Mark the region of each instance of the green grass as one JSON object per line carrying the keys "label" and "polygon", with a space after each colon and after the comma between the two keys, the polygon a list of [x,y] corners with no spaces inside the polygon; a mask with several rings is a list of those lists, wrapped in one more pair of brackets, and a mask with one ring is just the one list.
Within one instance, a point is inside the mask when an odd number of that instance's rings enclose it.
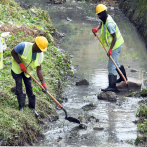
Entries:
{"label": "green grass", "polygon": [[[47,95],[43,93],[40,87],[32,80],[33,91],[36,96],[36,109],[40,116],[40,118],[36,119],[33,112],[28,107],[28,100],[27,98],[23,113],[19,111],[18,108],[17,96],[15,94],[15,90],[11,90],[15,87],[15,82],[11,75],[11,67],[10,63],[12,58],[11,56],[11,52],[18,43],[26,41],[30,42],[34,42],[35,37],[39,35],[39,33],[43,33],[48,40],[49,44],[45,53],[44,61],[42,65],[42,69],[44,77],[49,93],[55,97],[55,98],[59,99],[58,95],[62,92],[62,90],[65,81],[65,77],[73,74],[70,67],[71,62],[68,54],[62,55],[57,49],[55,45],[53,35],[56,30],[53,26],[48,13],[40,9],[32,8],[27,10],[23,10],[19,5],[12,0],[2,0],[0,3],[0,19],[5,25],[3,29],[11,32],[11,36],[7,37],[5,41],[7,45],[7,50],[3,53],[4,61],[3,59],[4,66],[3,70],[0,70],[0,124],[0,139],[5,140],[3,145],[10,146],[14,146],[33,145],[33,143],[37,142],[44,137],[42,133],[42,125],[44,121],[48,119],[47,116],[50,115],[54,115],[55,111],[54,101]],[[39,81],[35,70],[32,75]],[[23,83],[23,90],[25,94],[25,88]],[[5,30],[1,29],[0,34]]]}

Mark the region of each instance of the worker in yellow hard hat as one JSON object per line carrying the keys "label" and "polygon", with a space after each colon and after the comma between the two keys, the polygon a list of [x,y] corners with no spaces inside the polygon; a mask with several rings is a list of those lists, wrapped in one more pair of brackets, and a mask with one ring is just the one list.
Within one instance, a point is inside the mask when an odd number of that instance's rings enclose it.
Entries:
{"label": "worker in yellow hard hat", "polygon": [[[26,95],[27,94],[29,101],[29,108],[35,110],[35,95],[33,94],[31,82],[31,78],[26,72],[25,74],[26,69],[30,74],[35,67],[37,70],[37,75],[42,85],[45,89],[43,92],[47,92],[47,87],[43,77],[41,66],[41,65],[43,61],[44,54],[43,54],[47,49],[48,42],[46,38],[42,36],[39,36],[35,38],[35,43],[25,42],[20,43],[17,45],[15,47],[12,51],[11,54],[13,58],[12,60],[12,64],[11,73],[16,83],[16,93],[19,105],[19,110],[23,110],[25,103]],[[26,90],[26,94],[25,94],[23,93],[22,84],[22,79],[23,79],[25,86]]]}
{"label": "worker in yellow hard hat", "polygon": [[[127,78],[124,66],[122,65],[120,66],[118,62],[118,58],[122,48],[122,45],[124,42],[123,38],[117,25],[111,16],[107,14],[107,8],[105,5],[101,4],[100,4],[96,6],[96,13],[101,21],[97,28],[93,28],[92,31],[96,37],[95,32],[96,34],[98,30],[101,29],[101,36],[100,38],[104,46],[107,46],[109,49],[107,55],[108,57],[112,56],[113,59],[122,72],[126,79],[127,81]],[[117,81],[117,76],[115,75],[116,67],[110,58],[109,57],[108,68],[108,73],[109,85],[107,88],[103,89],[100,90],[104,91],[116,91],[116,83],[119,83],[124,80],[118,71],[117,69],[117,71],[120,77]]]}

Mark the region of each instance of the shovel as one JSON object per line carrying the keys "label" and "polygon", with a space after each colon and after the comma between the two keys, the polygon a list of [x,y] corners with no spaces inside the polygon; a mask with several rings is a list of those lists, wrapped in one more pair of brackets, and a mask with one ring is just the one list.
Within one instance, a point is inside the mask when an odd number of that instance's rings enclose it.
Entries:
{"label": "shovel", "polygon": [[[59,106],[65,113],[65,119],[71,122],[74,122],[80,124],[80,121],[78,119],[71,117],[67,117],[67,112],[66,111],[60,103],[47,91],[47,93],[54,101],[58,106],[59,104]],[[26,71],[26,72],[38,85],[44,90],[46,89],[34,78],[31,74]]]}
{"label": "shovel", "polygon": [[[117,65],[113,59],[111,55],[110,54],[110,58],[116,67],[120,74],[124,80],[126,84],[128,90],[129,90],[129,86],[125,77]],[[108,53],[108,52],[100,39],[96,33],[95,34],[96,36],[100,42],[107,53]]]}

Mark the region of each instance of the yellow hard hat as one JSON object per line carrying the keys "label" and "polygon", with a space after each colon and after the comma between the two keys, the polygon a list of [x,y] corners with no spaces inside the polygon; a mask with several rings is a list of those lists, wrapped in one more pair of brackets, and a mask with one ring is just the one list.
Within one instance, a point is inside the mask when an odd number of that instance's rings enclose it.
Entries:
{"label": "yellow hard hat", "polygon": [[35,38],[35,41],[37,45],[41,51],[45,52],[47,49],[48,42],[46,38],[42,36],[39,36]]}
{"label": "yellow hard hat", "polygon": [[98,14],[104,11],[105,10],[107,10],[107,7],[105,5],[101,4],[100,4],[96,6],[96,14]]}

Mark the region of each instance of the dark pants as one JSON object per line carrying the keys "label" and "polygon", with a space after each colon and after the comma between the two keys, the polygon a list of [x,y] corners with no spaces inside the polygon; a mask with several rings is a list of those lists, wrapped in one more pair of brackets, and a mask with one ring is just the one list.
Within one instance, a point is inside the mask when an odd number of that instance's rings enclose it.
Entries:
{"label": "dark pants", "polygon": [[16,85],[16,93],[17,95],[22,94],[23,94],[22,85],[22,78],[25,84],[26,92],[28,96],[32,96],[33,94],[31,81],[31,77],[27,78],[24,74],[24,72],[20,73],[21,74],[16,74],[11,70],[12,77],[14,78]]}

